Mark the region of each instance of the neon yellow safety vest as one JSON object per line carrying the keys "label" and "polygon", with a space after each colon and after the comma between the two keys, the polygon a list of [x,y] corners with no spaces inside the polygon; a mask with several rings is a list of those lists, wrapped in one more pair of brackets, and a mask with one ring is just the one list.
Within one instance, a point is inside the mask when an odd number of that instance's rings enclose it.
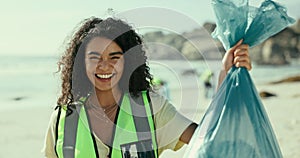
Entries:
{"label": "neon yellow safety vest", "polygon": [[[158,158],[157,145],[156,141],[155,128],[151,106],[151,102],[147,91],[142,91],[140,97],[130,97],[128,93],[124,93],[121,105],[117,113],[113,138],[112,148],[110,146],[110,157],[113,158]],[[73,105],[65,106],[59,109],[56,131],[56,139],[57,137],[55,148],[56,153],[59,158],[99,158],[96,142],[93,134],[91,130],[87,113],[83,105],[85,104],[86,98],[81,98],[79,103]]]}

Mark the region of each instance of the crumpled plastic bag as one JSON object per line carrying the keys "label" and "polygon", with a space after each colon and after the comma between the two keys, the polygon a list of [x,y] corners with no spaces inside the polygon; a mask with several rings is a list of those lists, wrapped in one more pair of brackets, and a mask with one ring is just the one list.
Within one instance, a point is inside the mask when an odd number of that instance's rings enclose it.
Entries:
{"label": "crumpled plastic bag", "polygon": [[215,30],[212,34],[212,36],[219,39],[222,43],[225,49],[227,50],[237,43],[240,39],[244,39],[244,43],[248,44],[251,47],[261,43],[268,38],[282,30],[289,25],[295,22],[295,20],[287,15],[286,8],[279,4],[273,1],[269,0],[264,1],[259,8],[254,7],[248,5],[248,0],[213,0],[212,3],[217,19],[216,24],[217,26]]}
{"label": "crumpled plastic bag", "polygon": [[[228,73],[195,132],[186,150],[184,157],[187,158],[282,158],[281,152],[270,122],[256,89],[248,72],[245,68],[237,68],[233,66]],[[212,35],[220,40],[225,48],[228,49],[238,42],[241,39],[251,47],[261,43],[271,36],[277,33],[295,21],[286,14],[286,9],[282,6],[270,0],[264,1],[259,8],[249,6],[247,0],[213,0],[212,2],[217,19],[217,26]]]}

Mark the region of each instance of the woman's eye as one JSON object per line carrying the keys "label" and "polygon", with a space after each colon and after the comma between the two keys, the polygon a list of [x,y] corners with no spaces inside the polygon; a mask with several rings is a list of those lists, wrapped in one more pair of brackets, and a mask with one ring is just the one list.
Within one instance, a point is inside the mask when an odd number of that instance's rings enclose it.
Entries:
{"label": "woman's eye", "polygon": [[89,57],[90,60],[99,60],[99,57]]}
{"label": "woman's eye", "polygon": [[113,57],[110,58],[112,59],[119,59],[121,58],[117,56],[113,56]]}

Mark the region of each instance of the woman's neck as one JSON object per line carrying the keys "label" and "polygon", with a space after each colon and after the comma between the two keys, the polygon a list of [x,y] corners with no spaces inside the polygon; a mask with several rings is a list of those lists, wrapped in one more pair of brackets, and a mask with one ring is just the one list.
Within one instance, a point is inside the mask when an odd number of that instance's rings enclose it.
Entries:
{"label": "woman's neck", "polygon": [[101,106],[103,108],[108,107],[112,105],[114,105],[118,103],[122,95],[122,93],[120,89],[111,90],[107,91],[102,91],[95,89],[95,91],[91,96],[91,101],[95,104]]}

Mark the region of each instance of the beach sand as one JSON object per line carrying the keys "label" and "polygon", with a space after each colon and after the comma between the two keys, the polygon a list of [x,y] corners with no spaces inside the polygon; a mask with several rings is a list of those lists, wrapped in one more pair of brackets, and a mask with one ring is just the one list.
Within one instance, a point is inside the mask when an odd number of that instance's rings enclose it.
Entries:
{"label": "beach sand", "polygon": [[[1,128],[0,133],[2,137],[0,140],[0,146],[1,150],[0,154],[0,158],[14,158],[25,157],[38,158],[43,157],[41,150],[43,146],[45,133],[52,110],[51,104],[49,107],[36,107],[17,110],[10,110],[0,111],[0,124]],[[300,149],[299,151],[300,143],[300,114],[299,116],[300,108],[300,83],[293,82],[295,83],[285,83],[273,85],[265,84],[256,85],[258,91],[263,90],[277,94],[278,96],[264,99],[262,101],[266,109],[276,135],[283,154],[284,158],[300,158]],[[181,158],[184,153],[186,146],[176,152],[170,151],[166,151],[162,154],[161,158]],[[196,121],[200,120],[209,104],[209,100],[202,99],[201,107],[197,116],[192,118]],[[189,92],[193,94],[193,91]]]}
{"label": "beach sand", "polygon": [[52,110],[51,108],[43,107],[36,107],[31,109],[13,110],[15,111],[8,110],[0,112],[0,125],[1,127],[0,134],[2,137],[0,140],[0,146],[1,150],[0,154],[0,158],[18,158],[22,157],[27,158],[31,157],[32,158],[40,158],[44,155],[40,152],[43,146],[44,140],[45,135],[49,120]]}
{"label": "beach sand", "polygon": [[[280,147],[284,158],[300,158],[300,149],[299,151],[300,143],[300,114],[299,116],[300,108],[300,82],[294,82],[292,83],[270,84],[262,84],[256,85],[258,92],[263,91],[270,92],[277,95],[276,97],[264,98],[262,102],[265,108],[272,126]],[[175,152],[170,150],[164,152],[162,155],[163,158],[182,158],[186,149],[187,145],[186,145],[178,151]],[[200,118],[198,116],[195,120],[201,119],[205,111],[205,107],[201,107],[200,112],[204,112],[199,114]],[[209,105],[209,101],[206,100],[203,105]]]}

